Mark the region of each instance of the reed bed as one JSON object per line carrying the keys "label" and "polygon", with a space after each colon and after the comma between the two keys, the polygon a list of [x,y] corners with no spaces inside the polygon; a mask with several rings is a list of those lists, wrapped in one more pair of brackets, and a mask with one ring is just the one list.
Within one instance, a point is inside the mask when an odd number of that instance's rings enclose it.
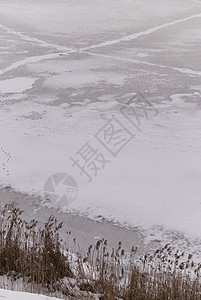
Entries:
{"label": "reed bed", "polygon": [[201,264],[194,264],[192,254],[187,255],[181,249],[177,251],[173,251],[171,245],[167,244],[162,248],[157,250],[151,254],[146,254],[139,258],[137,255],[137,248],[133,246],[129,254],[125,252],[120,241],[116,249],[108,250],[108,241],[104,238],[97,241],[95,245],[89,245],[88,249],[85,253],[74,246],[74,252],[69,250],[69,246],[61,237],[59,232],[62,227],[62,223],[59,223],[54,216],[50,216],[42,228],[39,227],[36,220],[32,220],[28,222],[22,218],[22,211],[13,204],[9,204],[4,207],[0,217],[0,282],[1,288],[5,288],[45,294],[55,296],[64,299],[88,299],[111,300],[121,299],[126,300],[142,300],[146,299],[151,300],[184,300],[201,300],[201,289],[200,274]]}

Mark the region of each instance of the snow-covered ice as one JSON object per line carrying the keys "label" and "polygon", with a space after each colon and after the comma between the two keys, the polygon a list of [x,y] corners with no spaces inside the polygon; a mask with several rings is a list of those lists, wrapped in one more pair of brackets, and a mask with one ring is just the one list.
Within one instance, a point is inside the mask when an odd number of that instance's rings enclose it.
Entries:
{"label": "snow-covered ice", "polygon": [[0,81],[0,94],[13,93],[21,93],[29,89],[31,89],[35,81],[35,79],[34,78],[20,77],[19,78],[15,78],[3,80]]}
{"label": "snow-covered ice", "polygon": [[[56,6],[54,1],[11,1],[1,0],[0,7],[0,132],[1,137],[0,154],[0,182],[2,187],[9,186],[20,192],[43,196],[43,186],[50,175],[63,172],[75,177],[79,187],[78,198],[68,207],[63,204],[59,209],[72,211],[93,218],[100,215],[107,219],[125,226],[141,226],[146,229],[162,226],[167,229],[177,230],[196,238],[200,238],[201,217],[201,98],[201,62],[200,57],[201,35],[201,6],[198,1],[183,0],[159,1],[145,0],[141,1],[121,0],[102,1],[99,5],[93,1],[57,1]],[[135,136],[115,158],[102,146],[94,136],[114,115]],[[80,176],[80,170],[72,165],[71,159],[87,140],[110,161],[89,184],[86,175]],[[141,119],[141,131],[136,130],[132,125],[120,112],[122,105],[138,91],[142,91],[158,111],[159,115]]]}

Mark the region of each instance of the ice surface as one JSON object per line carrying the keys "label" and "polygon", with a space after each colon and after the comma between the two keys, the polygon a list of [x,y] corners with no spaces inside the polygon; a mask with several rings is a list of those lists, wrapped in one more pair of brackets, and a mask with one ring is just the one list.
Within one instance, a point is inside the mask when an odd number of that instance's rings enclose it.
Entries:
{"label": "ice surface", "polygon": [[20,77],[19,78],[15,78],[3,80],[0,81],[0,94],[13,93],[21,93],[29,89],[31,89],[35,81],[35,79],[34,78]]}
{"label": "ice surface", "polygon": [[[72,211],[95,218],[99,215],[125,226],[141,226],[145,228],[156,226],[163,226],[168,229],[182,231],[194,237],[200,237],[201,215],[201,159],[200,155],[201,145],[201,105],[200,90],[201,62],[200,58],[201,34],[201,5],[196,1],[179,0],[175,1],[129,1],[103,1],[98,5],[93,0],[81,1],[57,1],[56,6],[54,1],[4,1],[0,2],[0,48],[2,52],[9,51],[0,62],[0,133],[1,137],[0,162],[0,182],[2,186],[10,186],[19,191],[43,196],[43,186],[48,177],[55,173],[65,172],[72,175],[78,183],[79,191],[77,199],[68,207],[64,205],[59,209]],[[93,136],[114,114],[135,136],[115,159]],[[80,171],[73,167],[71,159],[87,140],[88,140],[111,161],[89,184],[86,176],[80,176]],[[142,117],[142,131],[136,130],[120,113],[121,106],[138,90],[143,91],[147,98],[159,111],[158,115],[147,120]]]}

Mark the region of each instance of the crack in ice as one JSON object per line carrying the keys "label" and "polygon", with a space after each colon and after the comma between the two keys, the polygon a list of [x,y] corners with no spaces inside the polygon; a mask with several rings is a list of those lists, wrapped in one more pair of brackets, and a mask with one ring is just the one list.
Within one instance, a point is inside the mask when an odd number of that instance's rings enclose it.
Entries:
{"label": "crack in ice", "polygon": [[0,24],[0,29],[4,30],[5,31],[10,34],[12,34],[19,37],[25,41],[32,42],[34,42],[43,47],[50,47],[55,48],[59,51],[70,51],[73,49],[68,47],[62,46],[55,44],[49,43],[39,39],[31,37],[22,33],[9,28],[9,27],[4,26]]}
{"label": "crack in ice", "polygon": [[107,55],[103,54],[87,52],[88,51],[83,51],[83,53],[85,53],[89,55],[101,57],[111,59],[122,61],[135,63],[138,64],[144,64],[150,66],[155,66],[157,67],[170,69],[174,71],[178,71],[178,72],[190,75],[197,76],[201,76],[201,71],[195,71],[191,69],[183,68],[179,68],[167,66],[164,65],[151,63],[138,60],[134,59],[118,57],[118,56]]}
{"label": "crack in ice", "polygon": [[109,46],[116,44],[118,44],[121,42],[126,42],[137,39],[138,38],[142,36],[148,35],[157,31],[161,29],[163,29],[170,26],[185,22],[196,18],[200,18],[201,16],[201,12],[200,14],[192,15],[192,16],[180,19],[157,26],[150,28],[144,31],[140,32],[125,36],[121,38],[116,39],[107,41],[102,43],[79,49],[82,51],[98,48],[102,47]]}
{"label": "crack in ice", "polygon": [[61,55],[58,53],[52,53],[54,54],[49,54],[38,56],[36,56],[28,57],[20,61],[14,63],[4,69],[0,70],[0,75],[2,75],[19,67],[29,63],[39,62],[40,61],[45,60],[58,58]]}
{"label": "crack in ice", "polygon": [[[43,46],[48,47],[50,46],[55,48],[58,50],[65,50],[65,52],[59,53],[47,54],[39,56],[35,56],[26,58],[18,62],[14,63],[8,67],[0,71],[0,75],[2,75],[9,71],[13,70],[27,63],[39,62],[39,61],[57,58],[62,54],[68,55],[75,53],[86,53],[85,51],[117,44],[121,42],[127,42],[138,38],[142,36],[148,35],[166,27],[170,26],[191,20],[197,18],[201,18],[201,13],[192,16],[180,19],[147,29],[147,30],[129,35],[125,36],[121,38],[107,41],[99,44],[93,45],[83,48],[74,49],[61,46],[54,44],[47,43],[41,40],[34,38],[32,38],[19,32],[14,31],[14,30],[4,26],[0,24],[0,28],[7,31],[9,33],[18,36],[24,40],[31,42],[35,42]],[[165,66],[158,64],[154,64],[140,61],[131,59],[127,59],[119,57],[111,56],[100,54],[93,54],[88,52],[89,55],[100,56],[115,59],[127,61],[144,64],[152,66],[157,66],[163,68],[167,68],[175,70],[183,73],[197,76],[201,76],[201,71],[195,71],[188,69],[176,68]]]}

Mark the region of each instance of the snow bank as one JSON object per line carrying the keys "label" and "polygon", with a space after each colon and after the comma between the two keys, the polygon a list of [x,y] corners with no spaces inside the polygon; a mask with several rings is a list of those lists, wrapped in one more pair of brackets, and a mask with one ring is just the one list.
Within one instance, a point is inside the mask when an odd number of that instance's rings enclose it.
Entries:
{"label": "snow bank", "polygon": [[55,298],[42,295],[28,293],[24,292],[20,292],[12,291],[8,290],[0,289],[0,297],[1,297],[7,300],[58,300],[58,298]]}

